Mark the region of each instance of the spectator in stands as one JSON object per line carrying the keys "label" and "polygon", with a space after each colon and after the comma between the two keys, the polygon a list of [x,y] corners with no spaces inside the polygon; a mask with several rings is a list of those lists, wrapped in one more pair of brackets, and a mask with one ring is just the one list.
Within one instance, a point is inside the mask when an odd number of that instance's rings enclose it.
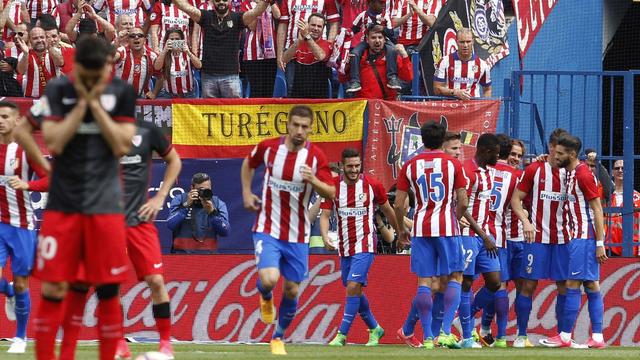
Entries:
{"label": "spectator in stands", "polygon": [[21,53],[21,47],[17,45],[16,39],[20,38],[23,42],[28,43],[29,33],[29,26],[25,23],[20,23],[15,26],[15,31],[13,35],[9,42],[5,42],[5,57],[13,57],[17,59]]}
{"label": "spectator in stands", "polygon": [[154,74],[154,63],[158,55],[147,47],[144,33],[141,28],[135,27],[128,33],[128,47],[121,47],[117,50],[114,61],[116,68],[115,75],[132,85],[135,89],[138,97],[151,99],[155,98],[162,87],[162,78],[157,79],[152,90],[150,86],[151,79]]}
{"label": "spectator in stands", "polygon": [[150,24],[149,33],[150,31],[151,48],[159,54],[163,47],[162,40],[165,39],[165,34],[169,29],[176,28],[181,30],[186,40],[190,40],[189,21],[189,16],[183,11],[179,9],[169,0],[162,0],[155,3],[149,16]]}
{"label": "spectator in stands", "polygon": [[[279,19],[280,15],[280,11],[276,3],[271,6],[255,20],[247,25],[247,31],[244,45],[242,70],[247,78],[250,85],[250,97],[255,98],[269,98],[273,96],[274,84],[277,69],[276,60],[275,32],[273,26],[273,21]],[[257,6],[257,0],[245,0],[242,4],[241,11],[245,12],[250,10]]]}
{"label": "spectator in stands", "polygon": [[25,23],[25,24],[30,23],[30,19],[29,12],[27,11],[25,2],[18,1],[2,0],[3,9],[0,12],[0,29],[2,29],[2,40],[6,43],[12,41],[15,33],[15,28],[18,24]]}
{"label": "spectator in stands", "polygon": [[[367,29],[376,23],[385,26],[385,32],[386,42],[384,47],[386,62],[386,67],[385,76],[387,79],[387,87],[394,90],[400,90],[402,86],[397,76],[397,64],[396,59],[397,55],[394,44],[396,42],[396,38],[389,15],[384,13],[385,7],[385,0],[369,0],[369,8],[358,15],[353,24],[352,30],[354,34],[360,33],[362,29]],[[360,71],[359,66],[364,50],[367,46],[367,42],[362,42],[351,50],[349,59],[351,80],[346,90],[349,93],[354,93],[360,91],[361,87],[359,75]],[[364,39],[364,32],[361,37]]]}
{"label": "spectator in stands", "polygon": [[[359,64],[360,68],[360,76],[362,88],[355,96],[365,98],[375,98],[391,100],[397,99],[398,95],[397,91],[387,86],[387,77],[380,75],[385,73],[387,68],[385,54],[385,27],[379,24],[373,24],[369,28],[365,38],[367,45]],[[402,44],[396,44],[397,58],[398,74],[401,79],[408,82],[412,81],[413,75],[413,71],[408,54]]]}
{"label": "spectator in stands", "polygon": [[523,157],[526,150],[525,146],[523,141],[518,139],[512,139],[512,148],[509,156],[507,159],[508,164],[513,167],[520,169],[522,168]]}
{"label": "spectator in stands", "polygon": [[282,69],[286,71],[286,81],[289,94],[290,95],[294,82],[295,66],[296,62],[290,62],[286,65],[283,58],[284,53],[299,37],[299,28],[296,22],[300,19],[308,19],[312,13],[319,13],[324,15],[329,24],[329,28],[327,40],[332,44],[337,36],[340,22],[340,15],[337,9],[335,1],[297,0],[283,0],[280,6],[281,14],[279,21],[277,32],[277,44],[276,49],[278,66]]}
{"label": "spectator in stands", "polygon": [[265,0],[260,0],[255,8],[244,13],[234,12],[229,9],[229,0],[215,0],[215,10],[200,10],[190,4],[185,0],[174,0],[174,4],[189,15],[192,20],[200,25],[204,36],[202,76],[202,97],[241,98],[241,85],[239,75],[239,52],[242,45],[241,40],[241,34],[245,27],[251,23],[267,9],[272,4]]}
{"label": "spectator in stands", "polygon": [[283,55],[283,61],[285,64],[295,59],[295,75],[292,89],[290,97],[297,98],[328,98],[328,92],[329,80],[331,76],[331,70],[327,65],[327,61],[332,51],[332,44],[322,38],[325,23],[323,15],[318,13],[312,13],[309,17],[307,21],[302,20],[297,20],[298,34],[298,39],[287,50]]}
{"label": "spectator in stands", "polygon": [[58,75],[58,67],[64,66],[64,60],[59,49],[47,42],[45,31],[40,27],[34,27],[29,33],[30,48],[20,37],[16,38],[17,44],[21,49],[21,54],[19,55],[17,69],[19,73],[23,75],[22,82],[23,91],[26,97],[39,98],[43,93],[47,82]]}
{"label": "spectator in stands", "polygon": [[155,61],[154,66],[155,70],[163,72],[165,86],[158,97],[165,98],[195,98],[195,83],[192,72],[192,66],[199,70],[202,66],[201,60],[189,49],[183,32],[178,28],[170,28],[165,34],[163,49]]}
{"label": "spectator in stands", "polygon": [[[610,197],[610,207],[623,207],[623,200],[624,160],[615,160],[613,167],[613,177],[615,186],[613,192]],[[607,227],[611,227],[605,233],[608,238],[607,241],[618,244],[623,244],[622,221],[622,214],[618,213],[612,213],[608,215]],[[635,210],[633,214],[633,241],[636,242],[640,241],[640,211]],[[622,247],[617,246],[608,248],[612,256],[622,256],[623,252]],[[640,192],[634,190],[633,195],[633,202],[634,208],[640,208]],[[633,255],[640,256],[640,246],[634,246]]]}
{"label": "spectator in stands", "polygon": [[[445,96],[453,96],[463,100],[467,100],[480,97],[480,85],[483,88],[482,97],[491,97],[491,89],[490,70],[486,62],[473,53],[473,34],[469,28],[463,28],[457,31],[457,40],[458,50],[442,58],[437,66],[434,76],[433,85],[434,91],[436,95]],[[467,69],[466,73],[462,73],[462,69]]]}
{"label": "spectator in stands", "polygon": [[228,235],[230,228],[229,216],[225,202],[213,195],[211,178],[206,173],[196,173],[192,177],[190,190],[173,198],[170,207],[170,214],[167,220],[167,226],[173,235],[172,253],[213,253],[217,248],[217,239]]}
{"label": "spectator in stands", "polygon": [[117,17],[124,15],[130,16],[133,21],[133,26],[140,27],[144,25],[147,13],[151,10],[152,6],[151,0],[130,0],[126,1],[110,0],[96,0],[93,5],[94,9],[98,12],[105,10],[107,15],[107,20],[110,24],[115,25]]}
{"label": "spectator in stands", "polygon": [[0,96],[5,97],[23,97],[22,87],[15,77],[15,70],[17,67],[17,59],[12,57],[8,57],[0,59]]}
{"label": "spectator in stands", "polygon": [[114,40],[115,46],[128,46],[128,34],[130,30],[134,28],[135,24],[133,18],[128,15],[125,14],[118,16],[115,24],[116,32],[116,39]]}
{"label": "spectator in stands", "polygon": [[[74,3],[72,16],[68,20],[63,28],[68,37],[71,42],[75,42],[81,32],[80,25],[82,22],[82,33],[97,33],[100,28],[105,38],[110,42],[114,40],[115,36],[115,27],[103,18],[97,15],[94,8],[82,0],[69,1],[69,3]],[[87,19],[83,23],[82,19]]]}
{"label": "spectator in stands", "polygon": [[58,7],[59,3],[57,0],[26,0],[26,6],[29,13],[31,25],[36,25],[36,22],[39,16],[43,14],[50,14],[56,19],[56,23],[59,23]]}
{"label": "spectator in stands", "polygon": [[[60,70],[63,74],[67,75],[71,74],[73,67],[75,56],[75,48],[71,45],[62,41],[61,40],[59,30],[55,24],[43,24],[42,26],[45,31],[46,38],[47,42],[51,48],[54,48],[61,52],[64,61],[62,67],[60,67]],[[53,28],[49,26],[54,25]]]}
{"label": "spectator in stands", "polygon": [[591,148],[587,148],[584,152],[585,156],[585,162],[590,168],[596,177],[602,192],[601,196],[604,200],[605,204],[611,196],[613,191],[614,185],[611,179],[611,177],[607,170],[597,159],[597,154],[596,150]]}
{"label": "spectator in stands", "polygon": [[397,41],[404,46],[409,54],[417,52],[417,48],[421,40],[429,28],[434,24],[439,11],[446,0],[417,0],[417,3],[412,0],[398,0],[392,12],[393,28],[400,27],[400,33]]}

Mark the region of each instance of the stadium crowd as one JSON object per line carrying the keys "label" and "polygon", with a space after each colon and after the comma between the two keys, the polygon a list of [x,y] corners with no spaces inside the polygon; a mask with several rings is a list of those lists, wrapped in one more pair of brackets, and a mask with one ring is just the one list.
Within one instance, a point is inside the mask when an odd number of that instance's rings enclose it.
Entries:
{"label": "stadium crowd", "polygon": [[[413,77],[411,54],[415,53],[422,37],[434,22],[444,0],[395,1],[375,0],[341,1],[283,0],[161,0],[65,0],[5,0],[0,5],[0,27],[2,31],[1,82],[0,95],[40,98],[47,82],[58,76],[71,74],[76,41],[83,35],[102,37],[117,47],[114,74],[133,85],[139,98],[210,97],[273,97],[276,81],[286,82],[287,93],[279,96],[326,98],[342,83],[348,96],[396,98],[398,92],[407,94]],[[277,68],[283,69],[283,75],[276,79]]]}

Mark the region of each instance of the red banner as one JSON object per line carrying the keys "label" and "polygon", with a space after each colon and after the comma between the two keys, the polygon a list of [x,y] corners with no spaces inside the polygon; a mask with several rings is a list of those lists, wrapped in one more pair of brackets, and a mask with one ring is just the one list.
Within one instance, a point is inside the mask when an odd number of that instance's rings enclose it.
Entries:
{"label": "red banner", "polygon": [[381,181],[387,190],[397,180],[397,173],[404,162],[412,157],[423,148],[419,128],[425,122],[430,120],[442,122],[451,131],[461,132],[463,147],[463,158],[471,158],[475,152],[475,145],[480,134],[487,132],[495,132],[500,108],[500,100],[452,101],[402,102],[375,100],[370,100],[368,106],[369,123],[365,151],[364,167],[367,172]]}
{"label": "red banner", "polygon": [[[166,280],[171,299],[173,329],[172,336],[180,340],[247,342],[268,342],[274,326],[265,326],[259,319],[258,293],[255,288],[256,274],[254,257],[245,255],[186,256],[174,255],[164,257]],[[301,284],[298,313],[286,334],[287,338],[295,342],[327,342],[336,334],[342,318],[345,291],[341,283],[338,256],[316,255],[310,258],[309,279]],[[601,269],[601,287],[605,302],[604,336],[609,345],[640,346],[640,290],[640,264],[637,259],[611,259]],[[369,284],[365,291],[377,320],[386,329],[387,335],[382,339],[384,343],[399,343],[393,334],[403,324],[416,289],[416,276],[409,273],[409,257],[388,255],[376,257],[369,276]],[[130,281],[123,285],[122,296],[127,336],[157,338],[151,308],[150,294],[145,283],[136,283],[131,273]],[[555,283],[541,282],[535,295],[529,325],[529,335],[535,342],[539,337],[552,335],[555,330]],[[96,298],[93,294],[86,308],[81,339],[96,339]],[[588,339],[590,325],[586,302],[582,303],[575,330],[575,340],[582,343]],[[349,334],[349,342],[364,343],[368,337],[363,321],[356,320]],[[509,294],[511,305],[507,334],[511,337],[517,332],[513,303],[516,291],[511,288]],[[13,337],[16,322],[9,322],[2,311],[0,337]],[[32,309],[37,309],[39,301],[39,282],[33,278],[31,282]],[[281,298],[281,287],[274,291],[277,304]],[[29,337],[33,337],[33,324],[29,328]]]}
{"label": "red banner", "polygon": [[517,24],[519,51],[521,60],[523,59],[537,34],[540,30],[544,22],[550,14],[557,1],[557,0],[540,1],[520,0],[513,0],[513,4],[515,12]]}

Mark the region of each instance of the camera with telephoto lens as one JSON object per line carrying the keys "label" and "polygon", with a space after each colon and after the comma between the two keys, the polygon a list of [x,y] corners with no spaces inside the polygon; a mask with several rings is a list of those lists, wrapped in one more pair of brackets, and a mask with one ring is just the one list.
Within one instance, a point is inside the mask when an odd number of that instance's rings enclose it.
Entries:
{"label": "camera with telephoto lens", "polygon": [[211,200],[213,195],[212,190],[210,189],[204,188],[200,188],[202,189],[198,189],[198,196],[200,199],[207,200]]}

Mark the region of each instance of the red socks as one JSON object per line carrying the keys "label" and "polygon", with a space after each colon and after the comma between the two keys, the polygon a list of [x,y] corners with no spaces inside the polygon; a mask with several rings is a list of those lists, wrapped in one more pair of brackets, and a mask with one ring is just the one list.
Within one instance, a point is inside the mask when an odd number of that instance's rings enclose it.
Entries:
{"label": "red socks", "polygon": [[111,298],[99,300],[97,312],[98,314],[98,331],[100,343],[100,360],[113,360],[114,358],[118,342],[123,337],[122,314],[119,295]]}
{"label": "red socks", "polygon": [[65,310],[64,319],[62,323],[64,334],[60,352],[60,360],[73,360],[75,357],[75,351],[80,331],[82,327],[82,323],[87,297],[87,292],[79,291],[72,289],[67,294],[65,301]]}
{"label": "red socks", "polygon": [[63,299],[55,299],[42,297],[39,307],[37,315],[33,321],[35,332],[35,340],[36,356],[38,360],[55,360],[55,353],[54,355],[56,335],[62,319],[63,313]]}

